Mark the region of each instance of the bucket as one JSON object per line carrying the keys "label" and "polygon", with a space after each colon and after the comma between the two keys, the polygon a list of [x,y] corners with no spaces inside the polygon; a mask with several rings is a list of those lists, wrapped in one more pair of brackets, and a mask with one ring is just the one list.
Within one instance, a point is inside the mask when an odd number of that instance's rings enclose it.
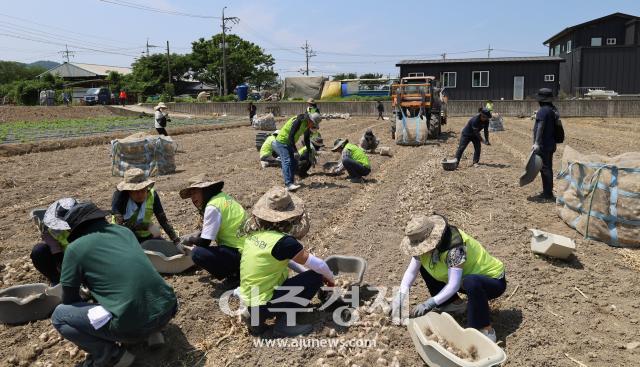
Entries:
{"label": "bucket", "polygon": [[158,272],[164,274],[174,274],[183,272],[193,266],[194,264],[191,258],[191,253],[189,249],[185,250],[185,254],[180,253],[173,242],[160,239],[153,239],[142,242],[141,246],[149,259]]}
{"label": "bucket", "polygon": [[454,159],[450,159],[444,158],[441,163],[444,170],[449,171],[453,171],[457,169],[458,164],[457,159],[453,158]]}
{"label": "bucket", "polygon": [[0,290],[0,323],[11,324],[20,324],[32,321],[44,319],[49,317],[57,305],[61,303],[61,285],[51,288],[42,283],[19,285]]}

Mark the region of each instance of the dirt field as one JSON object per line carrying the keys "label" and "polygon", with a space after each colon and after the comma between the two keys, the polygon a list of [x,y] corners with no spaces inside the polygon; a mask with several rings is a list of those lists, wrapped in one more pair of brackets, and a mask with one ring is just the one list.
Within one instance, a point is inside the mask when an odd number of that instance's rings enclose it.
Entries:
{"label": "dirt field", "polygon": [[[452,119],[442,139],[427,146],[413,148],[391,145],[387,122],[357,119],[324,121],[321,130],[326,143],[342,135],[356,141],[367,126],[373,128],[386,145],[392,146],[393,157],[372,156],[373,171],[367,184],[358,184],[317,173],[304,180],[299,195],[304,199],[313,223],[304,245],[317,255],[343,254],[362,256],[368,260],[366,283],[376,286],[397,286],[409,261],[398,249],[405,223],[412,213],[434,211],[447,215],[450,221],[478,239],[491,253],[506,263],[507,292],[492,304],[492,314],[500,345],[508,354],[507,366],[640,366],[640,348],[626,349],[627,343],[640,342],[640,264],[638,251],[615,249],[601,243],[584,240],[557,217],[554,204],[527,200],[541,189],[539,180],[523,188],[517,187],[524,159],[531,146],[531,120],[506,118],[504,132],[491,134],[492,146],[482,146],[481,168],[471,168],[471,145],[458,171],[445,173],[438,162],[455,152],[459,133],[466,119]],[[405,328],[388,326],[388,319],[376,313],[364,316],[362,324],[348,328],[336,327],[328,313],[316,313],[310,317],[316,328],[309,338],[376,339],[376,348],[304,349],[255,348],[243,324],[219,311],[217,300],[221,293],[217,283],[200,270],[166,278],[180,297],[181,309],[166,331],[167,345],[161,350],[148,350],[140,346],[132,349],[138,357],[136,366],[316,366],[423,365]],[[39,237],[26,216],[31,208],[44,207],[57,198],[68,195],[91,200],[106,208],[119,177],[111,177],[109,150],[107,144],[0,159],[0,262],[21,270],[11,274],[0,266],[1,287],[44,280],[28,263],[29,250]],[[225,190],[248,208],[271,186],[282,184],[279,169],[260,170],[253,144],[255,131],[245,127],[176,136],[182,152],[177,158],[179,173],[156,180],[167,214],[181,234],[192,230],[198,220],[191,202],[179,200],[177,191],[187,178],[205,170],[225,180]],[[9,365],[68,366],[84,358],[67,342],[57,340],[48,319],[21,326],[0,326],[0,364]],[[614,155],[637,148],[640,135],[637,119],[568,119],[564,121],[568,144],[580,151]],[[529,252],[530,228],[537,228],[575,238],[578,256],[569,262],[544,259]],[[412,288],[411,305],[427,298],[426,286],[419,277]],[[557,169],[563,148],[554,157]]]}
{"label": "dirt field", "polygon": [[0,123],[4,122],[21,121],[44,121],[64,119],[72,119],[96,117],[107,116],[117,116],[117,114],[103,106],[75,106],[71,107],[61,106],[43,106],[39,107],[27,106],[0,106]]}

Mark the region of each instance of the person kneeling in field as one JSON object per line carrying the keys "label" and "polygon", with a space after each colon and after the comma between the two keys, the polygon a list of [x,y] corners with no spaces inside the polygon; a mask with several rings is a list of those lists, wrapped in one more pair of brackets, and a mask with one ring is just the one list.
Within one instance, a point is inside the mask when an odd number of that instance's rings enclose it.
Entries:
{"label": "person kneeling in field", "polygon": [[[312,331],[312,325],[302,325],[288,326],[285,309],[306,308],[311,300],[322,286],[323,282],[329,286],[334,286],[333,274],[326,263],[321,259],[309,254],[298,240],[302,239],[309,230],[309,221],[301,199],[281,187],[273,187],[258,200],[252,211],[252,215],[245,225],[246,233],[240,268],[241,278],[239,292],[240,297],[248,309],[248,315],[245,314],[245,320],[249,325],[250,332],[255,335],[260,334],[266,330],[265,321],[274,316],[276,317],[274,333],[285,336],[294,336]],[[289,267],[298,273],[293,278],[288,278]]]}
{"label": "person kneeling in field", "polygon": [[273,167],[278,167],[282,164],[278,158],[278,155],[273,148],[272,144],[275,140],[280,130],[276,130],[270,135],[266,138],[262,145],[260,149],[260,163],[262,168]]}
{"label": "person kneeling in field", "polygon": [[369,160],[364,150],[353,144],[349,143],[348,139],[335,139],[334,145],[331,151],[342,153],[341,161],[339,165],[334,169],[332,173],[339,174],[345,169],[348,173],[348,178],[353,182],[362,182],[363,178],[362,177],[370,174],[371,170]]}
{"label": "person kneeling in field", "polygon": [[324,145],[323,140],[319,132],[315,132],[311,137],[311,146],[308,150],[306,146],[301,147],[298,151],[297,175],[302,178],[307,178],[309,169],[316,164],[318,152]]}
{"label": "person kneeling in field", "polygon": [[[194,245],[191,254],[194,263],[203,268],[219,280],[225,279],[225,287],[236,287],[239,279],[241,252],[245,241],[238,235],[246,219],[245,211],[241,204],[233,198],[222,191],[225,183],[221,180],[213,180],[206,174],[201,174],[189,179],[189,186],[180,190],[179,194],[182,199],[190,198],[192,202],[202,217],[201,231],[182,238],[177,248],[183,252],[185,246]],[[215,241],[218,246],[211,246],[211,241]]]}
{"label": "person kneeling in field", "polygon": [[177,244],[180,239],[169,222],[165,213],[158,194],[153,187],[155,182],[147,178],[143,170],[136,168],[125,170],[124,180],[117,185],[117,191],[114,192],[112,199],[112,223],[122,225],[132,230],[140,243],[153,238],[160,238],[160,228],[151,222],[152,217],[155,216],[161,226],[173,242]]}
{"label": "person kneeling in field", "polygon": [[[52,324],[62,336],[89,354],[83,366],[114,366],[125,367],[132,364],[135,357],[121,346],[122,343],[135,343],[159,338],[163,340],[161,329],[167,325],[177,312],[177,300],[173,290],[163,279],[149,261],[133,233],[124,227],[107,223],[105,217],[109,213],[101,210],[92,203],[80,203],[68,210],[61,219],[70,227],[69,244],[65,252],[60,282],[62,286],[62,303],[55,308],[51,318]],[[86,285],[97,303],[83,302],[80,296],[80,284]]]}
{"label": "person kneeling in field", "polygon": [[360,140],[360,147],[367,152],[372,153],[373,153],[378,146],[379,145],[379,141],[375,136],[373,133],[372,129],[367,129]]}
{"label": "person kneeling in field", "polygon": [[495,343],[496,339],[495,330],[491,327],[489,300],[501,296],[506,290],[505,270],[503,263],[489,254],[479,242],[455,226],[448,224],[446,219],[439,215],[430,216],[414,215],[406,226],[405,235],[400,247],[405,254],[413,257],[404,275],[398,292],[394,297],[392,304],[392,319],[395,324],[401,324],[406,316],[403,308],[411,287],[419,271],[432,297],[415,307],[411,313],[411,317],[420,317],[433,310],[452,313],[464,311],[465,305],[457,295],[458,290],[465,293],[468,299],[467,318],[469,326],[479,330]]}
{"label": "person kneeling in field", "polygon": [[42,221],[41,235],[42,241],[33,247],[30,257],[35,268],[48,279],[51,285],[54,286],[58,284],[60,279],[60,271],[64,256],[64,252],[68,245],[69,227],[67,223],[58,218],[64,215],[69,209],[77,204],[76,200],[72,198],[62,198],[53,203],[47,208]]}

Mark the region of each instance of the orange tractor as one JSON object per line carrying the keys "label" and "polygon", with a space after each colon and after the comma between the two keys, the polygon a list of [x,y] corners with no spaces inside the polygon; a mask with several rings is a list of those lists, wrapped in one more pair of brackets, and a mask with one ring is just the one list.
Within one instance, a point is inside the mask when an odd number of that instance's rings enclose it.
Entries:
{"label": "orange tractor", "polygon": [[405,77],[400,79],[400,83],[391,86],[392,107],[394,112],[395,119],[392,123],[392,138],[400,145],[420,145],[425,144],[427,139],[437,139],[441,132],[441,125],[446,124],[445,110],[440,97],[440,88],[433,85],[434,77],[430,76],[422,77]]}

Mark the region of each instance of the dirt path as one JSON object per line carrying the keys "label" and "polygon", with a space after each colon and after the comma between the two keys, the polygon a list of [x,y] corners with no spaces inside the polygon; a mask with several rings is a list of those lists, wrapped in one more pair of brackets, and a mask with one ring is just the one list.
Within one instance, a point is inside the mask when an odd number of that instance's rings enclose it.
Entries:
{"label": "dirt path", "polygon": [[[565,354],[590,366],[630,366],[640,364],[639,350],[619,349],[627,343],[640,340],[638,308],[640,267],[632,268],[639,251],[617,250],[597,242],[585,241],[558,218],[553,204],[530,202],[526,198],[541,189],[539,181],[520,189],[517,182],[530,147],[531,120],[506,119],[506,131],[491,135],[492,146],[482,146],[482,167],[470,168],[471,145],[458,171],[445,173],[438,164],[443,157],[453,155],[464,119],[451,119],[450,134],[427,146],[413,148],[390,145],[387,124],[368,119],[323,121],[322,135],[329,146],[335,138],[345,136],[354,142],[369,125],[393,151],[394,157],[371,156],[373,171],[368,183],[363,185],[318,174],[306,178],[300,196],[304,199],[313,223],[304,244],[318,255],[343,254],[362,256],[369,261],[365,282],[375,286],[397,286],[409,260],[397,250],[404,225],[412,213],[435,211],[447,215],[451,221],[472,235],[506,264],[508,285],[505,295],[492,303],[493,317],[499,340],[509,357],[506,366],[577,366]],[[241,323],[219,311],[217,284],[200,271],[167,278],[181,298],[182,309],[167,331],[168,347],[152,352],[137,346],[133,351],[140,357],[137,366],[301,366],[314,365],[341,366],[357,363],[362,366],[380,364],[378,357],[405,366],[423,365],[404,328],[392,327],[375,315],[348,329],[337,327],[326,313],[315,314],[313,337],[326,338],[334,328],[341,339],[375,339],[378,347],[333,350],[337,356],[327,356],[327,349],[298,349],[255,348]],[[109,207],[111,193],[119,179],[110,175],[108,149],[104,145],[0,159],[0,224],[1,262],[22,264],[37,236],[25,214],[34,207],[42,207],[66,193],[93,200],[103,207]],[[225,189],[248,208],[272,185],[282,185],[279,169],[259,170],[253,140],[256,132],[249,127],[176,136],[183,153],[177,156],[178,173],[156,179],[166,213],[181,233],[192,230],[197,220],[192,204],[178,199],[177,190],[188,177],[205,170],[225,179]],[[64,341],[43,342],[38,337],[52,326],[45,320],[21,326],[0,326],[0,362],[16,356],[18,361],[71,365],[82,353],[72,358],[64,351],[72,348]],[[565,122],[569,144],[578,150],[617,154],[634,145],[636,130],[628,135],[619,134],[620,129],[631,129],[629,122],[612,121],[610,126],[598,122],[572,119]],[[534,256],[529,249],[530,232],[526,228],[538,228],[574,238],[578,247],[577,258],[567,263]],[[412,290],[412,305],[428,297],[423,281],[418,278]],[[31,267],[20,279],[8,278],[8,285],[42,280]],[[560,150],[555,159],[559,167]]]}

